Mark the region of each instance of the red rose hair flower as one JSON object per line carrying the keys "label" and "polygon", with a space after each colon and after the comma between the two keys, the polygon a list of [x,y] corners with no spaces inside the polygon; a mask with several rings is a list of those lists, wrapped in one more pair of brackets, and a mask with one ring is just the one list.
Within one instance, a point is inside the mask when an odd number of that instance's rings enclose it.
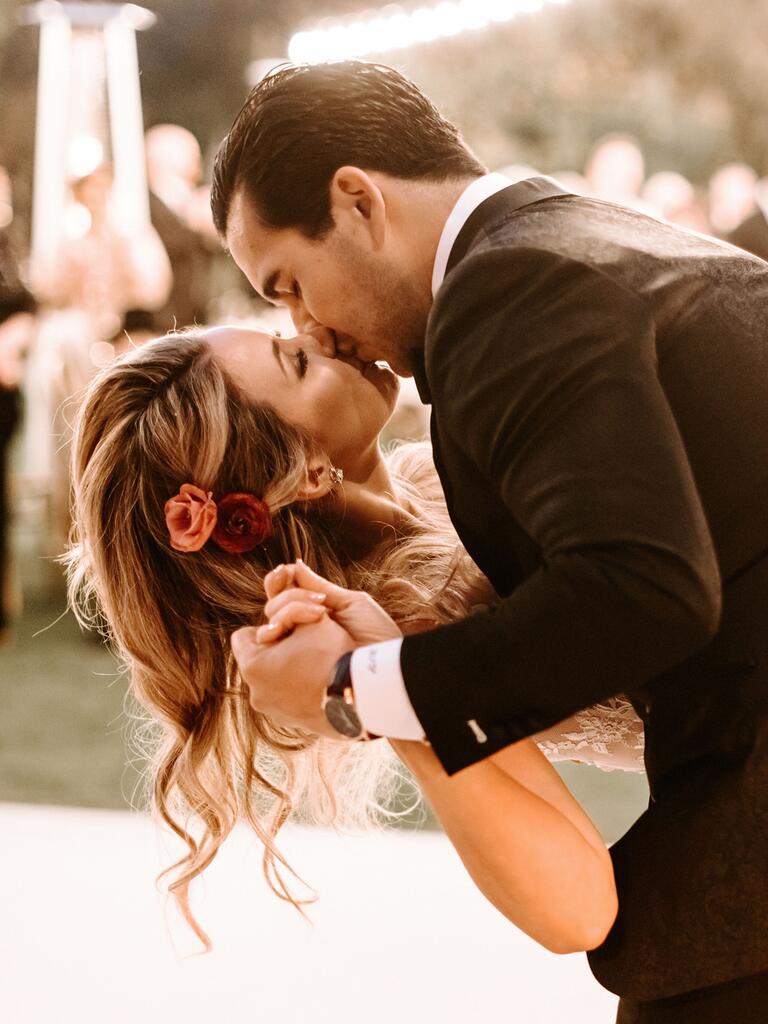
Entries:
{"label": "red rose hair flower", "polygon": [[272,533],[272,520],[268,505],[262,500],[249,493],[232,493],[223,497],[217,504],[218,516],[216,526],[212,533],[212,540],[221,548],[231,553],[244,553],[252,550],[264,542]]}

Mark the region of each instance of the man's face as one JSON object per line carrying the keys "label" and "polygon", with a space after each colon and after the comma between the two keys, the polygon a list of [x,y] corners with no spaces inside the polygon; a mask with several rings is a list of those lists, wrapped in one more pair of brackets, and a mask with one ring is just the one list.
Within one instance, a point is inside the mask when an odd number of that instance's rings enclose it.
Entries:
{"label": "man's face", "polygon": [[423,346],[429,304],[418,293],[407,270],[399,264],[393,247],[368,245],[365,229],[358,229],[352,221],[341,220],[320,241],[309,240],[298,229],[267,229],[256,215],[251,204],[240,191],[232,201],[225,240],[233,258],[258,293],[274,304],[287,306],[297,331],[304,332],[319,324],[334,333],[338,351],[366,362],[385,361],[401,376],[411,376],[410,351]]}

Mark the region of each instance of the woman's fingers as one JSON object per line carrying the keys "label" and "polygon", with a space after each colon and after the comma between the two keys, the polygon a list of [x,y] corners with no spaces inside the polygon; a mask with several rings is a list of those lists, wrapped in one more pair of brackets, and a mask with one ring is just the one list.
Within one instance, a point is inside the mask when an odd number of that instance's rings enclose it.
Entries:
{"label": "woman's fingers", "polygon": [[298,601],[293,601],[288,603],[270,619],[270,623],[257,628],[256,638],[259,643],[268,643],[279,639],[298,625],[317,622],[326,614],[326,609],[316,602]]}
{"label": "woman's fingers", "polygon": [[402,636],[401,630],[385,611],[368,595],[361,591],[347,590],[334,584],[320,576],[300,561],[289,567],[293,576],[275,570],[265,585],[269,599],[264,607],[270,625],[260,627],[258,635],[259,642],[266,643],[279,639],[299,623],[318,621],[326,613],[359,644],[372,643]]}
{"label": "woman's fingers", "polygon": [[337,611],[347,607],[352,602],[360,599],[361,592],[348,590],[332,583],[316,573],[300,560],[295,563],[280,566],[266,575],[264,582],[267,597],[271,601],[289,589],[296,588],[311,592],[321,593],[325,595],[325,604]]}
{"label": "woman's fingers", "polygon": [[295,602],[308,603],[315,606],[324,604],[325,594],[317,591],[310,591],[294,587],[290,587],[268,601],[264,608],[264,613],[270,622],[284,608],[289,604]]}
{"label": "woman's fingers", "polygon": [[347,607],[353,602],[360,599],[362,592],[345,589],[332,583],[316,573],[301,561],[297,561],[292,567],[294,571],[293,581],[295,586],[305,590],[324,594],[326,607],[339,611]]}
{"label": "woman's fingers", "polygon": [[275,597],[287,588],[293,585],[294,569],[296,567],[292,564],[278,566],[267,574],[264,579],[264,584],[267,597],[270,598]]}

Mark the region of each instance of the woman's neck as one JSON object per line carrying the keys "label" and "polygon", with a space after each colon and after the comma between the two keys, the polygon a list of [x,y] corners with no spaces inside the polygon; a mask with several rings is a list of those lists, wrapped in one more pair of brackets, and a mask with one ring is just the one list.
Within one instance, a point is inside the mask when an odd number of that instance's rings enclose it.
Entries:
{"label": "woman's neck", "polygon": [[357,557],[361,557],[388,537],[413,532],[418,526],[416,510],[406,494],[395,485],[385,460],[380,452],[366,479],[358,480],[345,478],[343,486],[334,497],[333,516],[337,517],[346,541]]}

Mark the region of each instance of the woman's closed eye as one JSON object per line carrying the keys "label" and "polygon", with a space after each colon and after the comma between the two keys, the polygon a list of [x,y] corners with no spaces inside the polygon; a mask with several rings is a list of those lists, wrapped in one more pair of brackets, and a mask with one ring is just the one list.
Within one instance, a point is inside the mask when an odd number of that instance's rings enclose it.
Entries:
{"label": "woman's closed eye", "polygon": [[299,348],[295,354],[296,362],[297,360],[298,374],[299,378],[303,378],[306,374],[308,366],[308,357],[304,349]]}

